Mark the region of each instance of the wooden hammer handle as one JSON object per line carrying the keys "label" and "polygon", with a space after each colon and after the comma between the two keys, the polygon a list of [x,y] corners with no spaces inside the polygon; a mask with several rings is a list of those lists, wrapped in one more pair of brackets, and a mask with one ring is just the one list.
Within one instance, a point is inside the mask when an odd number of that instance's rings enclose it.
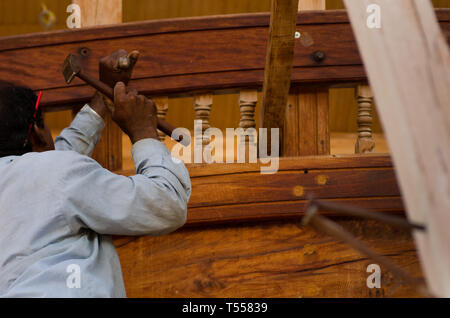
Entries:
{"label": "wooden hammer handle", "polygon": [[[82,71],[78,73],[78,77],[96,89],[109,98],[114,102],[114,90],[109,86],[103,82],[93,77],[88,75]],[[157,128],[164,133],[170,137],[172,137],[173,132],[175,128],[164,120],[157,118]],[[180,135],[173,139],[181,143],[186,146],[189,145],[190,141],[188,136]]]}

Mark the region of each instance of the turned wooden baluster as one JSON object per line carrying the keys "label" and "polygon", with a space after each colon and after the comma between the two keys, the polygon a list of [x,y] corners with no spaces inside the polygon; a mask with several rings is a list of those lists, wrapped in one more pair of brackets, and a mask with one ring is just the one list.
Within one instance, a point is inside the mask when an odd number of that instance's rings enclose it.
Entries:
{"label": "turned wooden baluster", "polygon": [[[156,97],[152,98],[155,104],[157,111],[157,117],[160,119],[165,120],[168,111],[169,105],[169,100],[167,96],[162,96],[164,97]],[[158,129],[159,140],[164,143],[165,138],[165,134],[159,130]]]}
{"label": "turned wooden baluster", "polygon": [[[256,124],[255,123],[255,110],[257,102],[257,90],[242,90],[239,94],[239,101],[241,118],[240,119],[239,127],[245,129],[251,128],[255,128]],[[248,136],[246,136],[245,141],[249,140]]]}
{"label": "turned wooden baluster", "polygon": [[[257,101],[258,95],[256,90],[242,90],[239,94],[239,99],[240,113],[241,117],[240,120],[239,127],[245,130],[256,127],[255,118],[255,112]],[[250,140],[250,136],[245,135],[245,138],[240,139],[240,146],[244,146],[243,151],[245,151],[245,162],[251,162],[257,158],[251,159],[250,153],[252,152],[257,156],[257,140]],[[251,136],[256,139],[256,135]]]}
{"label": "turned wooden baluster", "polygon": [[[204,136],[204,131],[211,127],[210,122],[210,115],[213,102],[213,94],[203,94],[201,95],[196,95],[194,98],[195,120],[202,120],[202,135],[203,137],[201,141],[204,144],[208,144],[210,140],[209,136]],[[196,143],[199,144],[200,140],[196,140]],[[197,139],[200,137],[196,137]]]}
{"label": "turned wooden baluster", "polygon": [[375,143],[372,136],[372,126],[373,118],[372,120],[371,110],[373,103],[373,94],[371,88],[367,85],[358,85],[356,89],[356,94],[358,105],[358,116],[357,120],[358,124],[358,136],[355,147],[355,153],[360,154],[373,152],[375,147]]}

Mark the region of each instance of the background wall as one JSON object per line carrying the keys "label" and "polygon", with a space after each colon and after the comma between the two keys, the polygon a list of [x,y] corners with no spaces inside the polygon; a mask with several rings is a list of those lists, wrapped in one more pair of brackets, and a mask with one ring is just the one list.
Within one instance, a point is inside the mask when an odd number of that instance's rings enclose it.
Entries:
{"label": "background wall", "polygon": [[[124,22],[181,17],[270,11],[270,0],[136,0],[123,0],[123,6]],[[39,15],[42,10],[41,3],[45,4],[49,9],[55,13],[57,20],[51,30],[63,29],[68,15],[65,8],[72,2],[68,0],[0,0],[0,36],[14,35],[35,32],[41,32],[46,30],[39,24]],[[357,108],[353,89],[330,89],[330,127],[332,132],[356,132],[357,128],[356,120]],[[211,117],[211,124],[215,127],[224,128],[237,126],[239,122],[239,109],[237,101],[237,95],[214,96],[214,104]],[[192,98],[170,100],[168,120],[176,126],[192,128],[194,116],[193,103]],[[61,112],[54,114],[48,114],[47,119],[51,128],[61,129],[68,125],[71,119],[71,112]],[[327,9],[344,9],[342,0],[327,0]],[[437,7],[450,7],[450,0],[433,0],[433,4]],[[381,128],[375,111],[374,132],[380,132]]]}

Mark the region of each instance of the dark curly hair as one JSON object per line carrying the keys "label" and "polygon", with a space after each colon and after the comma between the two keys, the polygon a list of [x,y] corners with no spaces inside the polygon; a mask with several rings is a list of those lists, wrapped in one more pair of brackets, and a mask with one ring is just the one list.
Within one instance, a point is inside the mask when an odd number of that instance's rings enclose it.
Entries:
{"label": "dark curly hair", "polygon": [[34,121],[33,117],[35,110],[35,104],[37,100],[37,96],[31,89],[0,80],[0,157],[11,156],[19,156],[31,151],[31,146],[29,142],[24,146],[27,136],[30,123],[36,122],[39,127],[44,127],[41,109],[40,108]]}

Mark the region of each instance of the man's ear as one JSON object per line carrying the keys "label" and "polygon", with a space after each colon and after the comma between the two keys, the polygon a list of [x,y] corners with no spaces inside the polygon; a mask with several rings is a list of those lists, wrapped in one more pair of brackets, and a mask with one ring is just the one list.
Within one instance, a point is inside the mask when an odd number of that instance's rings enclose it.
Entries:
{"label": "man's ear", "polygon": [[55,149],[53,140],[50,129],[48,127],[44,121],[44,127],[39,127],[35,122],[33,125],[31,134],[30,139],[31,146],[33,152],[41,152],[53,150]]}

